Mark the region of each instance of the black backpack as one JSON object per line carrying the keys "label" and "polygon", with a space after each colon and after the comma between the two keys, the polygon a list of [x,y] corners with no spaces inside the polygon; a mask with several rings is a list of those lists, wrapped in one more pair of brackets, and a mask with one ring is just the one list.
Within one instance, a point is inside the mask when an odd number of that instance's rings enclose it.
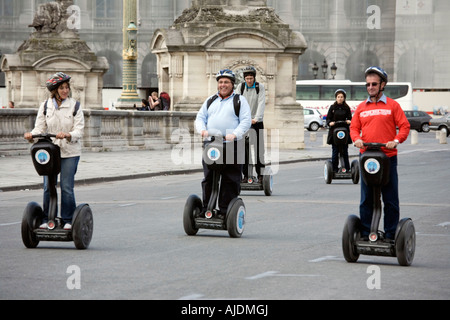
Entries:
{"label": "black backpack", "polygon": [[[75,117],[80,107],[80,103],[81,102],[77,101],[74,109],[73,116]],[[48,115],[47,114],[47,110],[48,106],[47,107],[48,101],[48,99],[45,103],[44,108],[44,116]]]}
{"label": "black backpack", "polygon": [[[235,94],[233,102],[234,102],[234,107],[236,116],[239,117],[240,113],[240,109],[241,105],[240,96],[239,94]],[[216,94],[209,99],[207,103],[207,109],[209,109],[209,108],[214,101],[218,98],[218,95]]]}
{"label": "black backpack", "polygon": [[[257,82],[255,82],[255,86],[256,92],[258,95],[260,91],[260,84]],[[242,96],[245,90],[246,86],[246,84],[244,83],[242,83],[241,88],[241,94]]]}

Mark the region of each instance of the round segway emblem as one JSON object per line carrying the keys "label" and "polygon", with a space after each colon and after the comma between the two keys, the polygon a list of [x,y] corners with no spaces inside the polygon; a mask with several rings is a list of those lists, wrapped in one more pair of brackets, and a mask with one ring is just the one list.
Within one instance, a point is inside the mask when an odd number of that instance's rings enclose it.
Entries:
{"label": "round segway emblem", "polygon": [[380,170],[380,164],[378,161],[378,160],[372,158],[370,159],[369,159],[365,162],[364,167],[367,173],[372,174],[377,174]]}
{"label": "round segway emblem", "polygon": [[207,153],[208,158],[212,161],[216,161],[220,158],[221,154],[220,150],[217,148],[213,148],[215,147],[208,149],[208,155]]}
{"label": "round segway emblem", "polygon": [[237,217],[237,231],[240,233],[242,233],[244,229],[245,221],[245,209],[242,205],[239,209]]}
{"label": "round segway emblem", "polygon": [[50,154],[45,150],[40,150],[36,152],[35,157],[36,162],[41,165],[45,165],[49,163],[50,161]]}
{"label": "round segway emblem", "polygon": [[343,131],[339,131],[337,134],[337,138],[341,140],[345,139],[346,135],[347,134]]}

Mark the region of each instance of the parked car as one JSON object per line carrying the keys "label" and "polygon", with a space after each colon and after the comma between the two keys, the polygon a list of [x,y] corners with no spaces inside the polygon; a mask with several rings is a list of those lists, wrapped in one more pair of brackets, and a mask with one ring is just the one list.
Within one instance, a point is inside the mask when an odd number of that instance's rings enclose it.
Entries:
{"label": "parked car", "polygon": [[450,113],[442,117],[433,119],[430,120],[430,129],[433,130],[445,130],[446,132],[447,138],[450,134]]}
{"label": "parked car", "polygon": [[319,128],[323,127],[323,121],[321,113],[318,110],[309,108],[305,108],[303,109],[304,117],[304,128],[305,128],[309,131],[315,131],[319,130]]}
{"label": "parked car", "polygon": [[404,111],[407,118],[410,124],[411,128],[411,130],[416,130],[419,132],[430,132],[429,123],[432,118],[430,115],[425,112],[421,111],[411,111],[407,110],[409,111]]}

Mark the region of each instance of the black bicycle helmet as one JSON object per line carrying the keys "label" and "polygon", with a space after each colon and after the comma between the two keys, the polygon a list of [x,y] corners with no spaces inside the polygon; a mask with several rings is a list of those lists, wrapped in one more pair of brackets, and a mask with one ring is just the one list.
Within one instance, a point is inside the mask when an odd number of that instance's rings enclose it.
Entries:
{"label": "black bicycle helmet", "polygon": [[234,83],[235,83],[236,77],[233,71],[229,69],[224,69],[219,71],[216,76],[216,80],[219,81],[219,79],[224,77],[228,78]]}
{"label": "black bicycle helmet", "polygon": [[367,75],[372,74],[376,74],[380,76],[382,82],[388,83],[388,76],[386,72],[381,68],[376,66],[371,66],[373,67],[369,67],[365,72],[365,76],[367,77]]}
{"label": "black bicycle helmet", "polygon": [[51,78],[47,80],[46,85],[47,89],[51,92],[57,89],[62,83],[69,82],[71,78],[71,77],[62,72],[57,72],[59,73],[54,74]]}

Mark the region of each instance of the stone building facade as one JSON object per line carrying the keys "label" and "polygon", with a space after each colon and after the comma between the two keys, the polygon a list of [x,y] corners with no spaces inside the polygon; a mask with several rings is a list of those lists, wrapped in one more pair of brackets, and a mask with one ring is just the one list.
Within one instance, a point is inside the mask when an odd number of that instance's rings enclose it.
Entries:
{"label": "stone building facade", "polygon": [[[313,79],[311,67],[314,62],[320,65],[325,58],[330,66],[334,61],[338,68],[337,79],[361,80],[361,71],[367,66],[373,64],[382,65],[391,75],[392,80],[412,82],[414,88],[435,90],[450,88],[450,40],[446,32],[450,29],[450,2],[446,0],[326,0],[322,1],[308,0],[268,0],[266,5],[273,7],[282,20],[290,25],[290,28],[303,34],[308,44],[308,50],[300,57],[298,79]],[[109,62],[109,70],[104,77],[104,87],[109,88],[120,88],[122,84],[122,0],[75,0],[74,4],[80,8],[80,36],[97,56],[105,56]],[[173,23],[191,4],[192,0],[177,0],[169,1],[149,0],[139,2],[139,42],[138,87],[148,92],[157,88],[156,56],[151,52],[151,41],[155,30],[170,27]],[[39,4],[48,2],[44,0],[0,0],[0,54],[13,54],[29,36],[32,31],[28,26],[31,22]],[[0,87],[5,86],[5,75],[0,71]]]}

